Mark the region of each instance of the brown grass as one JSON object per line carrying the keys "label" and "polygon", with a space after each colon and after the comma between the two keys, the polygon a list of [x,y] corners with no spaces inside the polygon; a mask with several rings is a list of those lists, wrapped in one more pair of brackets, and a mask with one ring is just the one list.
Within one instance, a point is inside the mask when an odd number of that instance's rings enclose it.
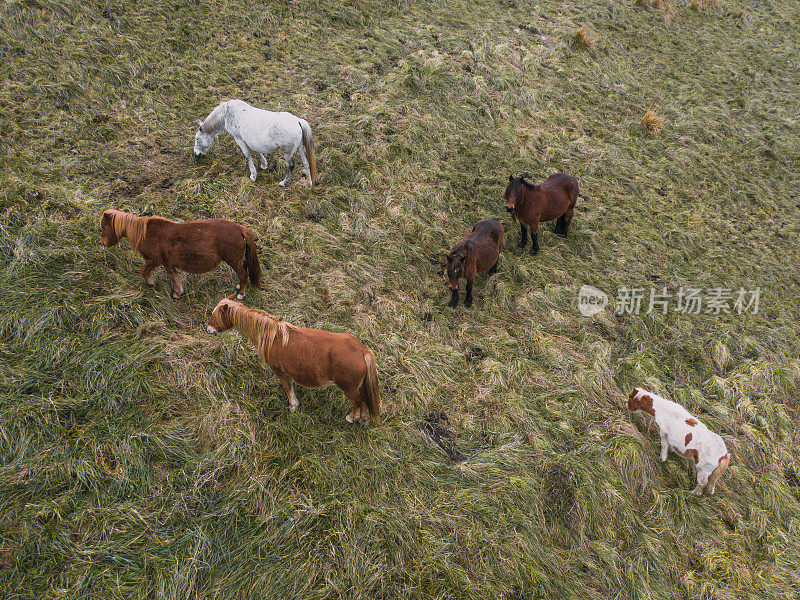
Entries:
{"label": "brown grass", "polygon": [[651,107],[646,112],[642,120],[642,124],[646,131],[657,137],[661,133],[664,119]]}
{"label": "brown grass", "polygon": [[576,48],[580,50],[591,50],[595,48],[596,42],[596,34],[591,29],[588,23],[587,23],[580,27],[577,31],[574,38]]}

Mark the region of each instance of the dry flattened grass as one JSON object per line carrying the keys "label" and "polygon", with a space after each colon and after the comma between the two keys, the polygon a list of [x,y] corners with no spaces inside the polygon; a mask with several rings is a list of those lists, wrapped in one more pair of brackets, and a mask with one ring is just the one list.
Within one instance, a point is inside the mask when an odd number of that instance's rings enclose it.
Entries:
{"label": "dry flattened grass", "polygon": [[[536,10],[520,5],[299,1],[277,3],[105,2],[102,7],[41,0],[3,5],[0,101],[0,372],[0,565],[0,588],[19,597],[335,597],[448,598],[783,597],[797,585],[800,445],[794,396],[800,377],[797,305],[782,299],[799,274],[795,209],[798,82],[784,71],[796,41],[796,3],[747,3],[740,15],[685,12],[696,28],[664,28],[646,11],[589,1],[579,18],[572,4],[547,0]],[[265,289],[252,291],[247,302],[295,323],[354,333],[377,353],[385,420],[381,427],[345,427],[346,400],[337,388],[299,391],[300,409],[289,416],[283,389],[239,335],[205,336],[208,312],[233,283],[229,269],[187,278],[188,295],[173,303],[163,273],[153,291],[140,283],[141,258],[126,245],[107,250],[98,245],[98,214],[112,206],[174,218],[223,217],[248,224],[263,250]],[[221,98],[236,97],[308,117],[315,130],[321,178],[318,187],[280,189],[281,158],[252,185],[236,143],[221,136],[205,162],[189,161],[193,128]],[[658,461],[658,439],[647,421],[624,411],[625,395],[633,385],[645,385],[684,404],[725,437],[734,460],[713,498],[695,499],[691,467],[679,457]],[[759,315],[577,315],[576,292],[586,282],[613,294],[621,286],[762,286]],[[502,190],[509,173],[526,170],[541,180],[554,170],[575,173],[584,193],[566,241],[541,231],[542,252],[534,259],[514,249],[520,233],[503,212]],[[509,229],[497,275],[477,278],[473,309],[451,311],[440,268],[448,249],[476,220],[498,214]],[[576,18],[592,21],[609,52],[571,52]],[[653,100],[671,122],[656,143],[642,135],[637,116]]]}

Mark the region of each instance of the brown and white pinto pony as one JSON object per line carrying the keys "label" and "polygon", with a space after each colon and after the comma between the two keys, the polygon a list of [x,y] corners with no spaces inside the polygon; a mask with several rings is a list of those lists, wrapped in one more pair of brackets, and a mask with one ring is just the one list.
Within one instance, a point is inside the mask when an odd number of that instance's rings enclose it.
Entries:
{"label": "brown and white pinto pony", "polygon": [[500,251],[504,244],[504,230],[499,220],[495,218],[489,218],[477,222],[470,233],[454,246],[449,255],[447,265],[448,285],[452,292],[451,300],[448,305],[453,309],[457,306],[459,294],[459,279],[464,278],[467,282],[464,306],[468,308],[472,306],[472,286],[477,273],[487,271],[490,275],[496,272]]}
{"label": "brown and white pinto pony", "polygon": [[101,242],[106,246],[114,246],[124,237],[128,239],[132,248],[140,253],[146,260],[140,271],[148,286],[155,286],[152,271],[163,264],[171,280],[173,288],[172,298],[177,299],[183,294],[183,286],[176,269],[191,273],[204,273],[216,268],[222,260],[232,267],[238,277],[237,298],[243,299],[246,293],[248,277],[255,287],[260,287],[261,269],[254,240],[247,227],[222,219],[210,219],[178,223],[159,217],[141,217],[110,208],[104,212],[101,219]]}
{"label": "brown and white pinto pony", "polygon": [[517,177],[509,175],[509,182],[505,191],[506,210],[511,213],[512,219],[519,219],[521,226],[521,237],[519,248],[525,248],[527,241],[527,226],[531,229],[532,246],[529,254],[534,255],[539,251],[538,233],[539,223],[557,219],[554,229],[554,234],[566,238],[579,192],[578,181],[572,176],[561,173],[552,174],[541,186],[534,184],[527,180],[530,176],[527,172]]}
{"label": "brown and white pinto pony", "polygon": [[289,410],[294,413],[299,403],[291,380],[306,388],[321,388],[333,383],[340,387],[352,403],[352,410],[345,418],[348,422],[365,421],[370,416],[376,425],[379,421],[379,394],[377,368],[373,353],[352,335],[294,326],[263,311],[247,307],[231,298],[224,298],[216,306],[207,325],[207,332],[214,335],[234,327],[254,345],[258,353],[281,382],[288,398]]}
{"label": "brown and white pinto pony", "polygon": [[666,461],[669,449],[682,456],[692,458],[697,472],[697,485],[692,492],[697,495],[702,495],[703,489],[707,489],[710,494],[714,494],[716,483],[730,463],[730,456],[723,440],[720,436],[712,432],[702,423],[688,412],[683,406],[640,388],[635,388],[630,393],[627,406],[630,411],[641,411],[651,415],[659,427],[661,442],[661,462]]}

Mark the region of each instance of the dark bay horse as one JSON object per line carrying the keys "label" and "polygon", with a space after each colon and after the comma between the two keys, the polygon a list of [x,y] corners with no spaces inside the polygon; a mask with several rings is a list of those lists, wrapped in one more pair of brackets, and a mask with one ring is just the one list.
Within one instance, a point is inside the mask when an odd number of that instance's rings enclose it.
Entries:
{"label": "dark bay horse", "polygon": [[472,286],[477,273],[487,271],[490,275],[496,272],[500,251],[504,244],[504,230],[499,220],[494,217],[477,222],[470,233],[454,246],[449,255],[447,264],[448,284],[453,293],[448,306],[455,308],[458,302],[459,279],[464,278],[467,282],[464,306],[468,308],[472,306]]}
{"label": "dark bay horse", "polygon": [[177,300],[183,293],[183,288],[177,269],[191,273],[204,273],[216,268],[222,260],[233,268],[239,280],[236,288],[239,300],[245,297],[248,277],[255,287],[260,287],[261,269],[254,240],[248,228],[220,218],[177,223],[160,217],[141,217],[113,209],[104,211],[101,220],[101,242],[106,246],[114,246],[124,237],[128,239],[133,249],[139,252],[146,260],[140,271],[149,287],[155,285],[152,273],[156,267],[163,265],[171,280],[173,288],[172,297]]}
{"label": "dark bay horse", "polygon": [[249,308],[231,298],[224,298],[215,308],[207,325],[207,333],[214,334],[235,328],[256,347],[258,353],[281,382],[288,397],[290,411],[294,412],[299,403],[294,391],[292,380],[306,388],[321,388],[333,383],[340,387],[352,403],[352,411],[344,418],[349,422],[364,421],[370,416],[376,425],[379,421],[379,394],[377,369],[373,353],[356,338],[349,334],[297,327],[260,310]]}
{"label": "dark bay horse", "polygon": [[541,186],[529,182],[529,173],[524,173],[518,177],[509,176],[509,182],[505,191],[506,208],[511,214],[513,219],[519,219],[521,226],[521,240],[518,247],[523,248],[527,245],[527,225],[531,230],[532,246],[529,254],[534,255],[539,251],[538,233],[539,223],[557,219],[553,233],[566,238],[577,198],[580,194],[578,182],[574,177],[561,173],[552,174]]}

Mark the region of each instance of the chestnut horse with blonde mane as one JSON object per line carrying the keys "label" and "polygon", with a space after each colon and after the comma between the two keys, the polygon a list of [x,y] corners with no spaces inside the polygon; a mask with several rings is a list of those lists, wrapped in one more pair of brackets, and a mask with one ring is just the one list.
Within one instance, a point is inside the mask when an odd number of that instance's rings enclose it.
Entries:
{"label": "chestnut horse with blonde mane", "polygon": [[222,299],[215,308],[207,325],[207,332],[213,335],[234,328],[254,345],[259,355],[279,379],[287,395],[290,412],[294,412],[299,404],[291,380],[306,388],[321,388],[333,383],[340,387],[352,403],[352,410],[345,418],[348,422],[365,421],[370,417],[376,425],[379,421],[379,395],[377,369],[373,353],[352,335],[294,326],[263,311],[247,307],[231,298]]}
{"label": "chestnut horse with blonde mane", "polygon": [[221,219],[211,219],[178,223],[159,217],[141,217],[110,208],[104,212],[101,219],[101,242],[106,246],[114,246],[124,237],[128,239],[132,248],[140,253],[146,260],[140,271],[148,286],[154,286],[153,269],[163,265],[171,280],[173,288],[172,298],[177,300],[183,293],[183,288],[177,269],[191,273],[204,273],[216,268],[222,260],[233,268],[240,282],[236,286],[238,299],[243,299],[246,293],[248,277],[255,287],[260,287],[261,269],[253,236],[246,227]]}

